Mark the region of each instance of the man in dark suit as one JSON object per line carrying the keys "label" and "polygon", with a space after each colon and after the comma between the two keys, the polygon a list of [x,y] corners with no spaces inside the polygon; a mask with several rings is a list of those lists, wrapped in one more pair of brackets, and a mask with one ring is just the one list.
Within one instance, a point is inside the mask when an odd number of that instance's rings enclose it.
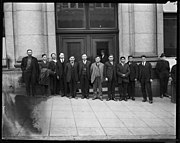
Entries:
{"label": "man in dark suit", "polygon": [[60,87],[60,94],[63,98],[63,96],[67,96],[67,85],[65,75],[65,66],[67,61],[66,61],[64,57],[64,53],[60,53],[59,56],[60,59],[57,61],[57,78],[59,79]]}
{"label": "man in dark suit", "polygon": [[21,65],[22,73],[22,77],[25,82],[26,88],[27,96],[30,96],[32,91],[32,96],[35,96],[36,92],[36,83],[38,82],[40,70],[39,72],[39,66],[38,62],[36,58],[32,56],[32,51],[33,50],[29,49],[28,48],[27,53],[28,56],[27,56],[22,59]]}
{"label": "man in dark suit", "polygon": [[127,88],[129,80],[129,76],[130,72],[129,66],[126,62],[125,64],[125,57],[123,56],[121,57],[120,58],[120,62],[121,63],[117,64],[117,73],[118,79],[119,89],[120,99],[119,99],[120,101],[124,100],[127,101],[127,94],[126,96],[127,92]]}
{"label": "man in dark suit", "polygon": [[135,82],[137,81],[138,75],[138,68],[137,64],[133,61],[133,56],[131,55],[129,56],[128,57],[128,63],[130,70],[129,80],[128,87],[128,99],[132,98],[130,99],[135,100]]}
{"label": "man in dark suit", "polygon": [[108,59],[107,54],[106,56],[104,50],[101,50],[101,63],[106,64],[104,63],[108,61]]}
{"label": "man in dark suit", "polygon": [[156,67],[156,71],[159,78],[160,84],[160,98],[163,98],[163,96],[168,97],[169,97],[167,94],[167,88],[169,79],[169,75],[170,69],[169,62],[164,59],[166,58],[164,53],[162,53],[160,57],[160,60],[157,62]]}
{"label": "man in dark suit", "polygon": [[[143,55],[140,57],[142,58],[142,62],[139,65],[139,76],[138,78],[141,84],[141,88],[143,96],[143,98],[142,102],[146,102],[147,100],[147,95],[148,93],[149,99],[149,103],[152,104],[153,102],[152,91],[151,87],[152,77],[152,67],[150,63],[146,61],[146,57],[147,56]],[[147,93],[146,92],[147,89]]]}
{"label": "man in dark suit", "polygon": [[109,61],[105,63],[104,68],[104,74],[105,80],[109,81],[108,82],[108,96],[107,101],[112,100],[116,101],[115,96],[115,90],[116,74],[116,63],[113,61],[114,59],[113,55],[109,55]]}
{"label": "man in dark suit", "polygon": [[90,63],[91,65],[90,61],[87,60],[87,56],[88,55],[84,54],[82,56],[82,61],[79,61],[79,68],[78,73],[79,71],[79,76],[81,88],[82,95],[82,99],[85,98],[87,98],[88,100],[89,96],[89,90],[90,74]]}
{"label": "man in dark suit", "polygon": [[[176,86],[177,72],[177,62],[176,64],[172,66],[171,73],[171,77],[172,83],[171,81],[172,85],[172,94],[171,101],[174,103],[176,103]],[[177,58],[176,59],[177,61]]]}
{"label": "man in dark suit", "polygon": [[51,95],[54,95],[59,94],[59,89],[58,84],[59,86],[59,80],[57,78],[57,64],[56,55],[57,54],[53,53],[51,55],[52,60],[49,62],[49,67],[48,67],[51,71],[50,76],[49,74],[50,80],[50,87]]}
{"label": "man in dark suit", "polygon": [[65,70],[66,76],[66,80],[68,87],[69,85],[70,93],[70,98],[76,98],[76,92],[78,77],[78,66],[77,62],[73,62],[75,61],[75,57],[73,56],[72,56],[69,58],[70,62],[66,63]]}

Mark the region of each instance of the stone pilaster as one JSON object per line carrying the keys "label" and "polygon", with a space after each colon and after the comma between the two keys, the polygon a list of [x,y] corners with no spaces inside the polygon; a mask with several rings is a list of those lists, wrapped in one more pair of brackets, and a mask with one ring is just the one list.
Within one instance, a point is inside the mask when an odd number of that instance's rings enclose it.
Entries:
{"label": "stone pilaster", "polygon": [[7,55],[6,55],[9,60],[9,64],[10,68],[13,68],[15,63],[15,56],[14,41],[14,31],[13,22],[12,7],[12,3],[4,3],[4,11],[5,27],[5,39],[6,51]]}

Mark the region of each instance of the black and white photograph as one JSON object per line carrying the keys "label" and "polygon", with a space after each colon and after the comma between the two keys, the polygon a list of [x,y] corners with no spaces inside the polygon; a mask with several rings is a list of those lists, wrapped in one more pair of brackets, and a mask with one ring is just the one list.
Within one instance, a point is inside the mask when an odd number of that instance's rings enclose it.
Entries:
{"label": "black and white photograph", "polygon": [[105,3],[91,3],[53,2],[2,2],[3,27],[2,48],[2,127],[1,132],[2,140],[39,140],[72,141],[156,141],[156,140],[176,142],[177,136],[177,102],[179,98],[176,95],[177,68],[178,56],[177,52],[178,14],[178,1],[170,1],[152,3]]}

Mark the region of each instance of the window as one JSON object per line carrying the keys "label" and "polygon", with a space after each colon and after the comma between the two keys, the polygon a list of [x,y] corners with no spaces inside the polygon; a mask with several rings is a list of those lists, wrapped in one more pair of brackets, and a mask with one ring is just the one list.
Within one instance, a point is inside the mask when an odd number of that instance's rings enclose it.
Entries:
{"label": "window", "polygon": [[56,6],[56,15],[57,29],[66,29],[79,28],[88,30],[95,29],[105,29],[109,28],[113,29],[117,29],[117,16],[116,12],[117,10],[115,6],[116,6],[116,4],[108,3],[57,3]]}
{"label": "window", "polygon": [[164,13],[164,52],[167,57],[171,57],[176,56],[177,44],[177,14],[175,13]]}

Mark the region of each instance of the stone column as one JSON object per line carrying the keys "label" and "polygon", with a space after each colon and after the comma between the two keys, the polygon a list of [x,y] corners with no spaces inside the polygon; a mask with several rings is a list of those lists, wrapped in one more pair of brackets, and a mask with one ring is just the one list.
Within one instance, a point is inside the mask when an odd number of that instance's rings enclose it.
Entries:
{"label": "stone column", "polygon": [[43,5],[43,9],[44,25],[44,41],[46,41],[45,44],[45,53],[49,56],[47,57],[51,58],[51,53],[56,53],[56,40],[55,23],[55,7],[54,9],[55,4],[53,3],[46,3],[44,4]]}
{"label": "stone column", "polygon": [[43,52],[44,54],[44,40],[43,38],[44,30],[42,10],[42,3],[13,3],[13,17],[14,25],[15,45],[15,57],[16,61],[22,60],[21,59],[21,58],[27,55],[27,49],[32,49],[33,53],[33,56],[38,57],[40,57]]}
{"label": "stone column", "polygon": [[127,58],[130,53],[130,37],[131,39],[130,34],[130,25],[129,8],[130,4],[125,4],[125,3],[123,4],[118,4],[118,15],[119,31],[119,57],[124,56]]}
{"label": "stone column", "polygon": [[134,4],[134,43],[134,55],[137,56],[144,54],[148,56],[156,56],[157,54],[157,43],[156,38],[157,29],[156,24],[157,26],[156,9],[156,5],[154,4]]}
{"label": "stone column", "polygon": [[15,56],[14,41],[14,35],[13,24],[12,15],[13,17],[12,12],[12,3],[4,3],[4,11],[5,27],[5,39],[6,51],[7,57],[9,60],[9,64],[10,68],[13,68],[15,63]]}

